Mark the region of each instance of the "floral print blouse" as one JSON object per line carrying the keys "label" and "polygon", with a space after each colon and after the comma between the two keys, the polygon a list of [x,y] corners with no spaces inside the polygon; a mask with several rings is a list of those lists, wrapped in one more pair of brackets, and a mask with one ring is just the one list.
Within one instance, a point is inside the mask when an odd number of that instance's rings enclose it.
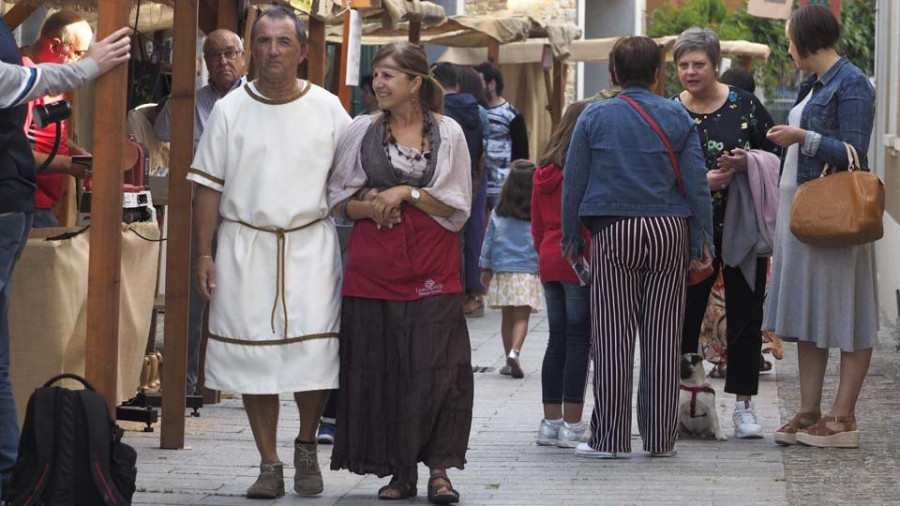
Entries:
{"label": "floral print blouse", "polygon": [[[769,113],[755,95],[731,85],[727,101],[715,112],[707,114],[697,114],[684,107],[696,123],[700,136],[702,150],[704,154],[707,170],[718,169],[718,159],[723,154],[737,148],[746,150],[761,149],[774,153],[780,157],[782,149],[766,138],[766,133],[774,124]],[[728,191],[712,191],[714,232],[718,243],[720,242]],[[676,96],[674,100],[681,102],[680,97]]]}

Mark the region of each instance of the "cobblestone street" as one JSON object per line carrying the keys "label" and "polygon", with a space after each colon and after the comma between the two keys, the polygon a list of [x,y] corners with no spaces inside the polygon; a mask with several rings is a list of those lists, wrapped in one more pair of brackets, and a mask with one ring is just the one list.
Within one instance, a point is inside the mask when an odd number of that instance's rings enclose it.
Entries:
{"label": "cobblestone street", "polygon": [[[540,365],[548,335],[545,314],[532,315],[531,332],[523,349],[524,380],[515,380],[496,372],[503,362],[499,334],[500,312],[488,311],[485,318],[469,320],[476,380],[474,417],[466,470],[450,470],[454,485],[461,493],[463,504],[480,505],[683,504],[687,505],[804,504],[898,504],[898,455],[898,377],[896,339],[885,334],[875,356],[858,411],[862,441],[860,450],[825,450],[797,447],[784,450],[774,444],[771,435],[783,418],[791,415],[798,402],[795,347],[786,343],[786,358],[775,365],[776,373],[762,376],[756,410],[767,436],[762,440],[735,440],[731,419],[734,397],[722,393],[723,380],[713,380],[722,427],[730,441],[680,441],[676,458],[651,459],[639,450],[624,460],[601,461],[578,458],[569,450],[536,446],[534,441],[541,416]],[[320,498],[300,498],[291,491],[277,501],[250,501],[241,496],[257,474],[257,452],[239,399],[227,399],[218,405],[203,407],[200,418],[187,418],[186,451],[159,450],[159,433],[140,433],[138,424],[124,423],[130,429],[125,440],[139,450],[138,492],[134,504],[279,504],[379,504],[374,492],[388,480],[329,471],[330,446],[320,446],[319,459],[325,475],[325,492]],[[282,460],[290,461],[299,418],[291,400],[284,397],[278,447]],[[837,360],[833,360],[827,379],[826,410],[837,379]],[[426,469],[421,466],[418,498],[412,502],[425,504]],[[641,450],[636,425],[633,429],[633,449]],[[286,480],[290,489],[293,468],[286,466]]]}

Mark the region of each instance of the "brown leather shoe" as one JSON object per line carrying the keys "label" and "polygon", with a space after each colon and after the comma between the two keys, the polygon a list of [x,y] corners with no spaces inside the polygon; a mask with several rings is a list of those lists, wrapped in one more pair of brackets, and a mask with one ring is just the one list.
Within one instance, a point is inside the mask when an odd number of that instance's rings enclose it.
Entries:
{"label": "brown leather shoe", "polygon": [[803,431],[797,431],[796,442],[808,446],[826,448],[859,448],[859,433],[854,416],[845,417],[831,416],[824,416],[815,424]]}
{"label": "brown leather shoe", "polygon": [[821,413],[817,412],[800,412],[795,415],[793,419],[776,431],[774,435],[774,439],[777,444],[784,445],[792,445],[797,443],[796,438],[798,431],[808,428],[818,422],[821,417]]}
{"label": "brown leather shoe", "polygon": [[280,462],[276,463],[260,464],[260,475],[254,484],[249,487],[246,494],[248,498],[255,499],[272,499],[285,495],[283,475],[283,463]]}
{"label": "brown leather shoe", "polygon": [[294,465],[295,469],[294,484],[294,489],[296,493],[303,496],[316,495],[322,493],[324,488],[322,475],[317,458],[317,443],[305,443],[295,440]]}

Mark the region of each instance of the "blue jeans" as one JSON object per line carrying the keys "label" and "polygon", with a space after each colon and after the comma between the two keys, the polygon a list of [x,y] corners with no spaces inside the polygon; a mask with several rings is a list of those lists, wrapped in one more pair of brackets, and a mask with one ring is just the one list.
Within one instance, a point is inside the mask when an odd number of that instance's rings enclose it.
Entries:
{"label": "blue jeans", "polygon": [[542,396],[544,404],[583,403],[590,356],[590,287],[571,283],[550,282],[543,285],[546,299],[549,328],[549,339],[542,366]]}
{"label": "blue jeans", "polygon": [[0,215],[0,493],[5,482],[10,478],[16,459],[19,435],[18,423],[10,376],[10,359],[11,355],[8,313],[10,301],[12,276],[15,265],[24,250],[32,221],[32,215],[18,212]]}

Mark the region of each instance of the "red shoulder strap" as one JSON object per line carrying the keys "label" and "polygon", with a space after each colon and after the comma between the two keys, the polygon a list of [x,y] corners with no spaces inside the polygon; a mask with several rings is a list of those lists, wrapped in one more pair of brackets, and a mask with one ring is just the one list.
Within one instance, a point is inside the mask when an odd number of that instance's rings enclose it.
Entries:
{"label": "red shoulder strap", "polygon": [[678,163],[675,154],[667,137],[658,125],[652,118],[636,101],[624,94],[619,94],[618,96],[632,106],[645,120],[654,130],[667,148],[676,178],[677,184],[682,195],[686,197],[686,194],[682,180]]}

